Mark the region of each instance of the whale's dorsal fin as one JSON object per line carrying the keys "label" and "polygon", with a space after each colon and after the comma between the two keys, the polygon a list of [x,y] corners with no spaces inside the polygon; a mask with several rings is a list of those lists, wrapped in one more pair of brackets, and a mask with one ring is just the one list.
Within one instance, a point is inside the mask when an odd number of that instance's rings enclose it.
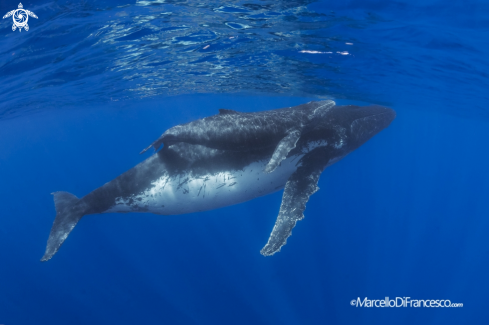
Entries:
{"label": "whale's dorsal fin", "polygon": [[295,148],[297,142],[301,135],[300,131],[296,129],[289,131],[287,135],[279,142],[269,162],[265,168],[265,172],[270,173],[274,171],[278,166],[287,156],[290,151]]}
{"label": "whale's dorsal fin", "polygon": [[234,110],[226,109],[219,109],[219,113],[220,115],[231,114],[242,114],[239,112]]}
{"label": "whale's dorsal fin", "polygon": [[261,255],[268,256],[272,255],[280,250],[282,246],[286,244],[287,239],[291,234],[292,229],[296,224],[296,222],[304,218],[303,212],[305,209],[310,196],[320,189],[317,184],[323,170],[329,161],[328,154],[326,147],[319,147],[306,154],[301,160],[302,164],[289,178],[285,186],[279,214],[271,234],[267,243],[261,251]]}

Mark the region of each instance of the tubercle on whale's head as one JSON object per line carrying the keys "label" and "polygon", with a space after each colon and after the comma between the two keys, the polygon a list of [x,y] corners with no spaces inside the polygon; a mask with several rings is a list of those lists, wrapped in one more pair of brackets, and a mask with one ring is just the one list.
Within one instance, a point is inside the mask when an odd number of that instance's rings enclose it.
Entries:
{"label": "tubercle on whale's head", "polygon": [[351,110],[349,114],[350,119],[348,127],[350,132],[350,145],[356,148],[362,145],[375,135],[390,125],[391,122],[395,119],[396,115],[395,111],[392,109],[387,107],[376,105],[372,105],[368,106],[351,106],[347,109]]}

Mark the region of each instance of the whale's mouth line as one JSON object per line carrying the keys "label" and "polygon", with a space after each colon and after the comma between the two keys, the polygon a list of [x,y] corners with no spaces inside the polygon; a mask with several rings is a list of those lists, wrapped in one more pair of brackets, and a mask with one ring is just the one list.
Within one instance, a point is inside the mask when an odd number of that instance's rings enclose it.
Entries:
{"label": "whale's mouth line", "polygon": [[392,114],[394,117],[394,119],[396,115],[394,110],[389,110],[379,113],[373,114],[371,115],[358,118],[352,121],[352,125],[355,121],[359,120],[366,119],[373,117],[379,116],[387,114]]}

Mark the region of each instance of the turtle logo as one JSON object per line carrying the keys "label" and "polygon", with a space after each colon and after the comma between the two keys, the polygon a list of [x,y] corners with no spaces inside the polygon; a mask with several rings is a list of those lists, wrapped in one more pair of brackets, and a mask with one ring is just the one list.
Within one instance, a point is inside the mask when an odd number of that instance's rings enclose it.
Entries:
{"label": "turtle logo", "polygon": [[20,33],[22,29],[23,27],[27,32],[29,29],[29,27],[27,23],[28,21],[28,16],[30,16],[37,19],[38,17],[32,12],[28,10],[23,9],[23,6],[20,2],[17,9],[9,12],[3,16],[3,19],[7,18],[11,16],[13,17],[13,21],[12,30],[14,31],[18,28]]}

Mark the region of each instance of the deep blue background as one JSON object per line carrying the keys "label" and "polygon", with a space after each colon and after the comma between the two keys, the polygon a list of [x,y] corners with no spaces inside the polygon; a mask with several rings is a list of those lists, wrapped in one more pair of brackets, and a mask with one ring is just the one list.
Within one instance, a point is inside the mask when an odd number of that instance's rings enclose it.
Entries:
{"label": "deep blue background", "polygon": [[[81,196],[130,168],[142,159],[137,153],[169,126],[214,113],[217,106],[246,111],[280,107],[305,102],[306,98],[287,98],[201,95],[175,97],[153,102],[140,102],[135,106],[81,109],[69,112],[52,112],[1,122],[0,169],[2,207],[1,236],[0,302],[2,322],[6,324],[168,323],[173,324],[315,324],[324,323],[347,324],[413,324],[484,324],[487,320],[485,295],[489,287],[486,275],[489,270],[487,234],[489,230],[487,197],[489,193],[487,168],[489,155],[481,144],[488,137],[487,122],[457,118],[441,114],[398,109],[398,116],[391,126],[339,163],[327,169],[319,182],[320,191],[313,195],[307,207],[304,220],[300,221],[282,252],[266,258],[259,254],[274,224],[281,198],[280,192],[242,204],[213,211],[180,216],[159,216],[148,214],[118,214],[85,216],[56,256],[47,263],[39,263],[55,212],[50,192],[64,190]],[[422,308],[371,309],[350,307],[350,300],[360,297],[379,299],[385,297],[408,296],[414,299],[445,299],[464,303],[464,308]]]}
{"label": "deep blue background", "polygon": [[[23,3],[41,18],[32,22],[30,32],[11,33],[11,22],[0,20],[0,324],[339,324],[489,324],[486,295],[489,290],[489,179],[488,58],[489,5],[484,1],[455,2],[437,1],[369,1],[335,3],[299,1],[279,2],[269,10],[268,26],[240,31],[212,26],[222,37],[208,44],[200,19],[247,21],[236,16],[192,16],[197,4],[185,1],[168,4],[120,7],[121,1]],[[341,103],[379,103],[395,108],[398,116],[391,126],[337,164],[325,170],[319,182],[320,191],[311,196],[303,220],[299,222],[281,252],[269,258],[260,255],[276,220],[282,192],[218,210],[179,216],[136,214],[91,215],[83,218],[54,258],[45,264],[40,262],[55,214],[51,191],[67,191],[81,197],[148,157],[137,154],[171,126],[217,113],[217,108],[256,111],[294,105],[331,95]],[[464,308],[357,308],[350,305],[352,298],[446,299],[464,304]],[[172,36],[161,32],[168,24],[187,25],[198,45],[172,44]],[[173,19],[141,23],[136,18],[174,9]],[[0,1],[1,14],[16,8],[19,3]],[[334,52],[330,55],[300,54],[299,50]],[[294,17],[293,11],[303,5],[309,9]],[[208,3],[210,13],[224,2]],[[204,44],[219,49],[214,52],[203,52]],[[229,35],[236,35],[240,43],[230,43]],[[131,35],[128,40],[113,41],[125,34]],[[135,59],[130,55],[135,48],[141,55]],[[109,23],[114,29],[110,33],[103,27]],[[169,48],[156,48],[167,41]],[[223,75],[205,75],[219,70]],[[348,50],[347,57],[335,52]],[[150,66],[159,60],[158,70]],[[156,39],[137,39],[148,35]]]}

